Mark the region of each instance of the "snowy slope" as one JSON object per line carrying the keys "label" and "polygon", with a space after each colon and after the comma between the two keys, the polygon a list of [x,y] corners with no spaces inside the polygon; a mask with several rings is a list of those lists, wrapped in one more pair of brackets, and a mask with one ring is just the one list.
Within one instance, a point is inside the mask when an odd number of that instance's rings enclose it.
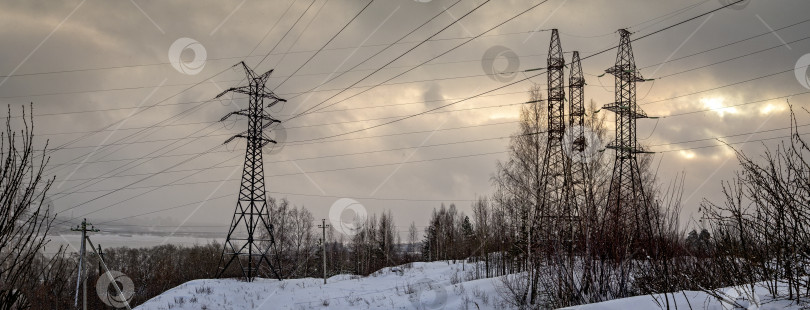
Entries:
{"label": "snowy slope", "polygon": [[763,284],[759,283],[752,294],[750,286],[746,286],[723,288],[716,290],[719,296],[725,299],[720,300],[702,291],[681,291],[674,294],[667,294],[667,300],[660,294],[653,296],[647,295],[627,298],[567,308],[573,310],[583,310],[656,309],[667,309],[664,305],[668,303],[671,309],[696,309],[719,310],[743,309],[756,310],[783,309],[808,309],[801,305],[797,305],[789,301],[772,298]]}
{"label": "snowy slope", "polygon": [[465,277],[470,280],[473,264],[450,264],[446,262],[414,263],[411,268],[401,267],[386,268],[368,277],[340,275],[329,278],[325,286],[322,279],[309,278],[280,281],[267,279],[258,279],[251,284],[232,279],[191,281],[165,292],[136,308],[141,310],[176,309],[509,309],[497,294],[495,287],[499,282],[498,278],[464,281]]}
{"label": "snowy slope", "polygon": [[[136,308],[141,310],[178,309],[454,309],[514,309],[497,292],[501,282],[498,278],[472,280],[473,264],[441,262],[413,263],[411,267],[402,266],[383,269],[368,277],[340,275],[329,278],[325,286],[322,279],[309,278],[280,281],[268,279],[257,279],[253,284],[230,279],[216,280],[199,280],[191,281],[165,292]],[[783,300],[773,300],[762,285],[758,285],[754,294],[746,293],[750,288],[727,288],[717,290],[730,301],[723,302],[704,292],[684,291],[668,295],[671,309],[802,309],[802,307]],[[567,308],[579,310],[606,309],[660,309],[664,302],[663,295],[651,296],[647,295]],[[735,308],[731,300],[745,308]],[[752,298],[757,304],[751,303]]]}

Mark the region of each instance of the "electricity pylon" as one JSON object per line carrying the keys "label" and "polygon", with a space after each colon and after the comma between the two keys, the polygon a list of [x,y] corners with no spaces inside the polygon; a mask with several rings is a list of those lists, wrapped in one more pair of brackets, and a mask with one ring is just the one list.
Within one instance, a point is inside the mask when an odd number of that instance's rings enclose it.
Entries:
{"label": "electricity pylon", "polygon": [[[552,236],[561,232],[561,220],[568,216],[564,210],[568,207],[565,186],[567,158],[564,150],[563,139],[565,133],[564,110],[565,93],[564,84],[564,74],[565,60],[563,56],[558,30],[553,28],[547,59],[547,79],[548,83],[547,100],[548,107],[547,140],[541,176],[540,197],[536,216],[543,225],[538,232],[544,231],[549,233],[543,234],[547,237]],[[537,241],[554,241],[538,239]]]}
{"label": "electricity pylon", "polygon": [[[615,84],[615,102],[606,105],[602,108],[616,113],[615,132],[615,140],[606,147],[615,150],[615,160],[609,189],[607,205],[608,216],[612,219],[614,233],[621,238],[627,237],[635,238],[642,227],[639,227],[649,214],[648,203],[644,190],[636,155],[640,153],[650,153],[643,150],[637,143],[637,119],[648,118],[647,114],[636,105],[636,83],[645,81],[636,67],[631,45],[630,32],[624,29],[620,29],[620,43],[615,65],[605,71],[614,76]],[[644,218],[640,218],[640,212],[645,212]],[[628,219],[636,220],[631,223],[626,223]],[[624,231],[629,228],[634,231]]]}
{"label": "electricity pylon", "polygon": [[570,67],[569,86],[569,132],[571,135],[572,151],[577,152],[584,152],[587,142],[584,135],[584,120],[585,116],[584,97],[584,88],[585,82],[582,70],[580,58],[578,51],[573,51]]}
{"label": "electricity pylon", "polygon": [[[247,142],[246,152],[237,204],[222,252],[218,277],[222,275],[234,260],[238,262],[246,281],[251,282],[257,275],[264,262],[280,281],[280,276],[268,257],[269,246],[274,245],[273,227],[270,221],[266,198],[263,164],[262,148],[268,144],[277,142],[264,136],[264,130],[274,123],[280,122],[269,115],[265,109],[285,100],[278,97],[269,89],[265,85],[273,69],[258,75],[243,62],[239,62],[245,71],[248,86],[229,88],[216,96],[217,99],[230,91],[249,95],[249,108],[229,113],[220,120],[223,121],[233,115],[240,115],[248,118],[248,129],[224,141],[228,143],[237,138],[244,138]],[[272,101],[266,107],[264,103],[265,98]]]}
{"label": "electricity pylon", "polygon": [[[589,198],[586,192],[589,188],[585,183],[587,179],[587,173],[585,165],[585,150],[588,145],[585,135],[585,125],[584,88],[585,82],[578,51],[573,51],[570,65],[569,86],[569,98],[568,127],[566,132],[569,136],[566,142],[571,144],[568,149],[569,153],[567,160],[565,180],[565,193],[568,203],[565,212],[568,217],[569,230],[571,238],[571,249],[573,253],[575,235],[575,220],[580,218],[579,206],[588,206]],[[591,208],[586,208],[585,213]]]}

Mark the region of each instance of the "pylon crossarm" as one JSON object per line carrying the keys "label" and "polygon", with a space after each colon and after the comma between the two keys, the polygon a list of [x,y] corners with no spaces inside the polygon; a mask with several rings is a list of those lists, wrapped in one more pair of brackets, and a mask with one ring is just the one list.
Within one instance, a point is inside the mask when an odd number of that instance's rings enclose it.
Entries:
{"label": "pylon crossarm", "polygon": [[641,75],[635,68],[631,69],[626,69],[622,67],[618,66],[614,66],[607,69],[605,72],[626,81],[638,82],[642,82],[646,81]]}
{"label": "pylon crossarm", "polygon": [[245,94],[249,94],[249,89],[246,88],[248,87],[243,86],[241,87],[233,87],[225,90],[214,97],[214,99],[217,99],[229,92],[235,92]]}
{"label": "pylon crossarm", "polygon": [[268,108],[273,106],[279,102],[286,102],[288,101],[284,99],[274,98],[270,98],[275,100],[267,105]]}
{"label": "pylon crossarm", "polygon": [[259,117],[270,122],[271,123],[264,124],[262,128],[264,129],[273,124],[274,123],[280,123],[281,121],[274,118],[269,115],[265,114],[260,114]]}
{"label": "pylon crossarm", "polygon": [[229,118],[230,116],[235,115],[240,115],[244,116],[249,117],[249,111],[246,109],[241,110],[232,112],[231,112],[227,114],[220,119],[220,122],[222,122]]}
{"label": "pylon crossarm", "polygon": [[262,88],[262,93],[257,94],[257,97],[271,99],[275,100],[282,101],[286,102],[286,100],[279,98],[272,92],[264,88],[263,90]]}
{"label": "pylon crossarm", "polygon": [[272,70],[267,71],[261,75],[256,78],[261,82],[260,84],[264,85],[268,79],[271,74],[273,73],[274,69],[270,69]]}
{"label": "pylon crossarm", "polygon": [[234,139],[239,138],[248,138],[248,137],[242,134],[238,134],[236,135],[235,135],[226,140],[223,144],[227,144],[234,140]]}
{"label": "pylon crossarm", "polygon": [[272,139],[262,137],[261,140],[260,147],[263,147],[270,143],[277,144],[277,141],[276,141]]}

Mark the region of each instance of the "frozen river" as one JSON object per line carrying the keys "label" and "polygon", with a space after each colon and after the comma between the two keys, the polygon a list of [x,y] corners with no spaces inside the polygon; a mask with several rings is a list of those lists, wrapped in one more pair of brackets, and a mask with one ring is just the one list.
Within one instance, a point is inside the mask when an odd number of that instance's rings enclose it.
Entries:
{"label": "frozen river", "polygon": [[[142,234],[116,234],[90,233],[90,239],[96,245],[101,245],[102,249],[116,247],[125,247],[136,248],[151,247],[166,244],[184,245],[188,246],[195,245],[204,245],[215,241],[220,243],[224,242],[224,238],[205,237],[201,236],[181,235],[169,236],[169,234],[156,235]],[[48,254],[52,254],[57,251],[60,246],[67,246],[68,252],[77,252],[80,247],[81,238],[80,234],[64,234],[49,234],[50,241],[45,247],[44,253]]]}

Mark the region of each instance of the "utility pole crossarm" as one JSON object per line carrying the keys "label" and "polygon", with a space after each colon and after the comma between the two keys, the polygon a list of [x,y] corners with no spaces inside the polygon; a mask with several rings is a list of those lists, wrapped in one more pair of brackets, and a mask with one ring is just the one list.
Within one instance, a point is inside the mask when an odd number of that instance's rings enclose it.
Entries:
{"label": "utility pole crossarm", "polygon": [[[83,294],[83,309],[87,310],[87,280],[85,264],[86,260],[85,259],[87,232],[99,232],[99,230],[94,228],[93,226],[84,219],[80,225],[75,228],[71,228],[71,231],[81,232],[81,236],[80,257],[77,276],[76,289],[74,301],[74,306],[78,307],[79,287],[81,283]],[[87,229],[89,224],[91,228]]]}

